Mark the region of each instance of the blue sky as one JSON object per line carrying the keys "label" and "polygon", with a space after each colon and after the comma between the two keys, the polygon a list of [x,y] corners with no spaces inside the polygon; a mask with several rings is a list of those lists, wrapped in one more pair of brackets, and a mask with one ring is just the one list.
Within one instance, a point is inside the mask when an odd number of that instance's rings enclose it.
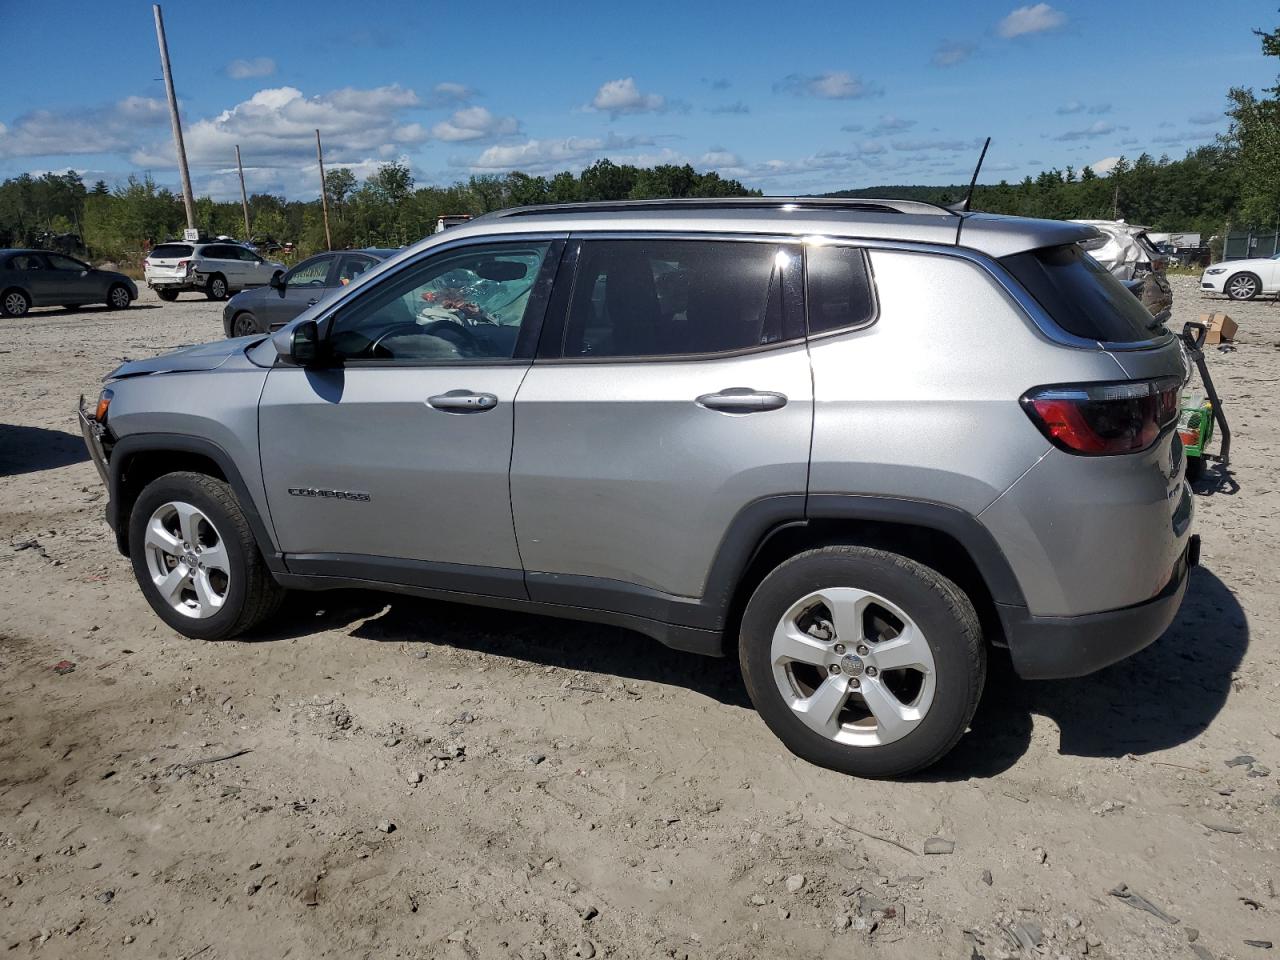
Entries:
{"label": "blue sky", "polygon": [[[419,183],[447,183],[474,173],[574,171],[603,156],[631,163],[686,162],[738,178],[769,193],[805,193],[885,183],[946,183],[967,180],[982,136],[994,137],[983,180],[1017,179],[1050,167],[1106,166],[1121,154],[1180,155],[1226,129],[1222,111],[1228,86],[1273,86],[1277,64],[1264,60],[1250,28],[1275,25],[1275,3],[1166,1],[1140,9],[1112,2],[822,3],[614,3],[398,2],[187,2],[165,4],[166,25],[196,193],[236,197],[234,144],[241,144],[250,189],[305,199],[317,195],[313,129],[321,128],[328,166],[349,166],[362,176],[386,160],[406,160]],[[115,184],[133,170],[178,184],[149,2],[58,2],[56,25],[46,4],[0,0],[6,44],[6,97],[0,100],[0,175],[71,168]]]}

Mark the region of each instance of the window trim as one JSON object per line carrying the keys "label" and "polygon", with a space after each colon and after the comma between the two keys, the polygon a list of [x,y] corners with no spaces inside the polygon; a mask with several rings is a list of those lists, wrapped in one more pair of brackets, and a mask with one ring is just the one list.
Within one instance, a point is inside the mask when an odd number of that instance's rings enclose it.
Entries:
{"label": "window trim", "polygon": [[[328,338],[340,312],[357,308],[360,302],[383,286],[383,282],[395,283],[404,272],[413,270],[439,255],[453,255],[471,247],[512,246],[533,243],[549,243],[549,248],[533,286],[534,293],[541,301],[541,314],[522,323],[515,344],[513,356],[509,358],[401,359],[336,358],[333,365],[343,368],[411,368],[527,366],[532,362],[556,287],[556,283],[567,244],[567,233],[538,231],[533,233],[493,234],[460,238],[428,247],[379,276],[378,284],[362,284],[349,295],[344,295],[322,315],[316,318],[322,338]],[[370,270],[386,262],[378,261]]]}
{"label": "window trim", "polygon": [[[546,332],[539,343],[534,362],[539,365],[588,365],[642,363],[685,363],[724,359],[761,353],[807,342],[803,334],[774,342],[721,351],[672,354],[615,356],[564,356],[563,349],[568,330],[568,316],[579,274],[581,248],[584,242],[619,240],[651,240],[749,242],[804,248],[805,238],[793,235],[683,231],[624,231],[613,229],[605,231],[576,231],[571,234],[569,246],[573,248],[571,261],[561,266],[571,266],[571,273],[562,279],[558,278],[545,325]],[[784,273],[782,279],[782,334],[787,331],[787,311],[797,311],[807,329],[802,282],[798,285]],[[556,315],[551,315],[550,307],[556,308]],[[571,259],[567,248],[565,260]]]}
{"label": "window trim", "polygon": [[[807,341],[811,342],[824,340],[830,337],[867,329],[877,324],[880,318],[881,306],[876,283],[873,264],[866,245],[835,239],[824,238],[821,244],[813,241],[804,243],[804,267],[803,271],[804,301],[804,318]],[[809,320],[809,262],[810,250],[816,246],[827,247],[842,247],[860,250],[870,290],[872,310],[868,319],[854,324],[848,324],[813,333]]]}

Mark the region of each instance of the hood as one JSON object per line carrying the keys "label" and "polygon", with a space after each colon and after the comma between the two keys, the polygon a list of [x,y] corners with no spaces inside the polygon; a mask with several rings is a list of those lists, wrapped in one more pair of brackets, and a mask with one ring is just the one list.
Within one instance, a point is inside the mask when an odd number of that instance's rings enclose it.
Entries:
{"label": "hood", "polygon": [[108,374],[105,380],[115,380],[142,375],[213,370],[226,362],[229,358],[243,354],[247,346],[261,337],[247,337],[218,341],[180,349],[151,359],[127,361]]}

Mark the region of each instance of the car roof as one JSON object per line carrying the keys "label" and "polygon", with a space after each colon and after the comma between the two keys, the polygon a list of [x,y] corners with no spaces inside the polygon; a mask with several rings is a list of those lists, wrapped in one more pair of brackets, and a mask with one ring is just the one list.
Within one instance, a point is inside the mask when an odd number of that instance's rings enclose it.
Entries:
{"label": "car roof", "polygon": [[562,204],[512,208],[489,213],[448,230],[450,238],[544,231],[566,232],[637,231],[817,236],[962,246],[996,257],[1093,238],[1098,234],[1092,226],[1076,223],[957,211],[921,201],[871,198],[848,199],[773,197],[730,198]]}

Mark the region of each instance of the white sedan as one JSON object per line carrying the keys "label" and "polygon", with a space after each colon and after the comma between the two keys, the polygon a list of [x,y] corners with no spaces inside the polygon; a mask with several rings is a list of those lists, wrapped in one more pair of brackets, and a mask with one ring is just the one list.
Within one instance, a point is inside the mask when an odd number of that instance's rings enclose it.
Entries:
{"label": "white sedan", "polygon": [[1262,295],[1273,295],[1280,291],[1280,253],[1272,257],[1221,262],[1206,269],[1201,276],[1201,291],[1223,293],[1233,300],[1251,300]]}

